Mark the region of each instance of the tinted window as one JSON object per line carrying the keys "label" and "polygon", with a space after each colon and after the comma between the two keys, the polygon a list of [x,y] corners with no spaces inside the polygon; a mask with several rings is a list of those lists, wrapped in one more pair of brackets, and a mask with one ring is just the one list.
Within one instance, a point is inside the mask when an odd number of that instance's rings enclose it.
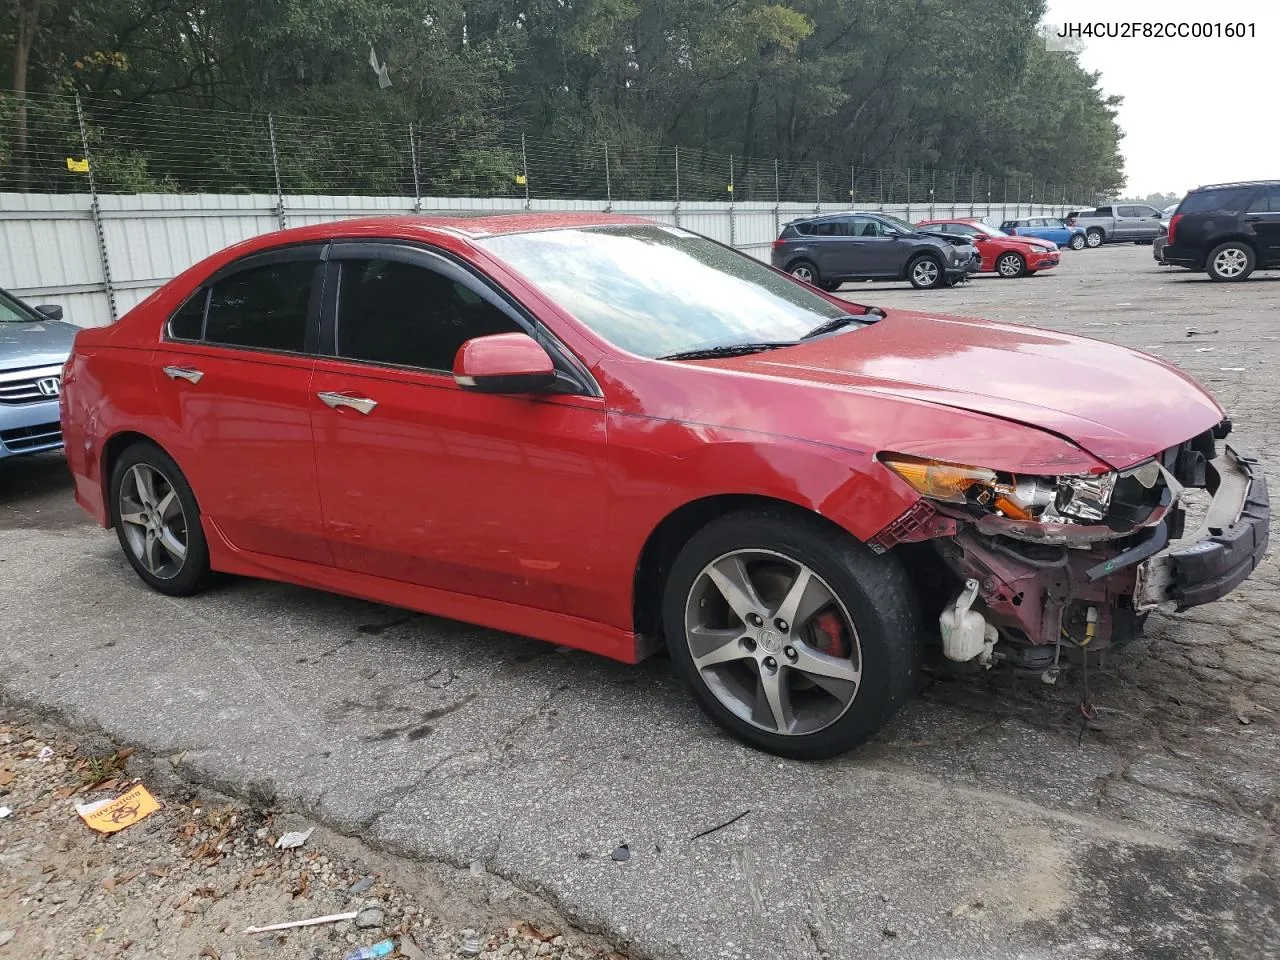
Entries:
{"label": "tinted window", "polygon": [[1253,191],[1251,187],[1232,187],[1211,189],[1194,192],[1187,195],[1179,206],[1177,212],[1183,215],[1221,212],[1226,213],[1239,213]]}
{"label": "tinted window", "polygon": [[813,224],[813,234],[820,236],[849,236],[849,225],[847,220],[843,219],[835,219],[833,220],[826,220]]}
{"label": "tinted window", "polygon": [[854,216],[851,220],[851,235],[856,236],[862,236],[873,237],[885,235],[888,233],[883,224],[874,218]]}
{"label": "tinted window", "polygon": [[208,288],[202,288],[194,294],[174,313],[169,322],[168,331],[169,338],[184,340],[199,340],[202,335],[206,302],[208,297]]}
{"label": "tinted window", "polygon": [[806,222],[794,224],[792,226],[796,233],[806,236],[812,235],[814,232],[814,225],[811,223]]}
{"label": "tinted window", "polygon": [[653,357],[704,347],[762,341],[792,341],[826,320],[850,314],[807,287],[768,268],[758,260],[677,228],[652,225],[549,230],[492,237],[477,242],[505,261],[586,326],[619,347],[638,355]]}
{"label": "tinted window", "polygon": [[1276,186],[1265,189],[1255,196],[1253,200],[1249,203],[1248,212],[1253,213],[1280,213],[1280,186]]}
{"label": "tinted window", "polygon": [[434,270],[395,261],[373,259],[344,261],[340,273],[337,321],[337,352],[340,357],[449,372],[459,347],[469,339],[490,334],[520,332],[520,327],[473,291]]}
{"label": "tinted window", "polygon": [[1097,217],[1108,217],[1113,215],[1113,209],[1109,206],[1102,207],[1099,207],[1087,215]]}
{"label": "tinted window", "polygon": [[241,271],[215,283],[209,298],[204,339],[209,342],[261,349],[300,352],[304,349],[309,298],[317,262],[308,260],[271,264]]}

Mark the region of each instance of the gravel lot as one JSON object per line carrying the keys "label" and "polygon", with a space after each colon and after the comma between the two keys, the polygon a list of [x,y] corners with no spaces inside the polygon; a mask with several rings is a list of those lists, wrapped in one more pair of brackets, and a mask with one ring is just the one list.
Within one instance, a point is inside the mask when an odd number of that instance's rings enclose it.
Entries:
{"label": "gravel lot", "polygon": [[[89,525],[70,502],[70,484],[57,457],[0,465],[0,696],[78,729],[95,728],[161,757],[183,756],[182,776],[264,807],[301,812],[399,858],[465,869],[472,861],[641,958],[1075,958],[1280,957],[1280,631],[1276,550],[1243,589],[1220,603],[1150,622],[1147,641],[1116,656],[1109,674],[1090,676],[1099,717],[1083,732],[1074,680],[1054,688],[992,676],[934,685],[864,751],[829,763],[805,765],[756,754],[719,735],[694,709],[661,658],[633,668],[468,626],[282,585],[238,580],[181,603],[147,592],[122,559],[113,536]],[[1149,247],[1123,246],[1066,254],[1061,268],[1019,282],[982,278],[956,289],[919,293],[902,284],[859,284],[844,295],[866,302],[1029,323],[1091,335],[1160,354],[1206,382],[1231,413],[1237,441],[1280,477],[1280,274],[1228,286],[1153,264]],[[610,853],[625,842],[632,858],[619,864]]]}

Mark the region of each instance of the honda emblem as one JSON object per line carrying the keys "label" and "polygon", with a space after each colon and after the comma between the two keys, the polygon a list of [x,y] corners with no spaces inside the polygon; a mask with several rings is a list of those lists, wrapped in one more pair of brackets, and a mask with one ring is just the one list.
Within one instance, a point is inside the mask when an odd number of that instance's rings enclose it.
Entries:
{"label": "honda emblem", "polygon": [[45,377],[37,380],[36,383],[37,388],[42,395],[48,397],[57,397],[60,393],[60,379],[57,377]]}

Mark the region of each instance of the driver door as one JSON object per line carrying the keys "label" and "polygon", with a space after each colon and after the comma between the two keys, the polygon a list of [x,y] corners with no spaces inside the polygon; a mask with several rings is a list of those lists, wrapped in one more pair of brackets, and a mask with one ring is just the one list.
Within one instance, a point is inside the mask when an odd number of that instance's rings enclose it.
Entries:
{"label": "driver door", "polygon": [[357,242],[332,245],[321,329],[321,351],[312,380],[310,403],[325,529],[337,566],[362,574],[599,620],[606,605],[593,588],[599,530],[607,528],[604,401],[585,384],[580,394],[495,395],[464,391],[450,375],[455,354],[464,341],[487,334],[530,331],[550,337],[490,283],[451,260],[419,247]]}

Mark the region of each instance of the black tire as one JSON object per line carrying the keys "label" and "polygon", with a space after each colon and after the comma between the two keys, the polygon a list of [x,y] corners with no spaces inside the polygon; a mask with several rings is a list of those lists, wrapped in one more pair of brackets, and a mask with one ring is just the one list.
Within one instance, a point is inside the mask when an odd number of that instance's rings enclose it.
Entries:
{"label": "black tire", "polygon": [[[895,559],[876,555],[855,539],[816,520],[781,509],[753,508],[731,513],[711,522],[688,541],[674,562],[665,585],[662,613],[665,637],[675,667],[705,712],[718,726],[754,747],[792,759],[815,760],[835,756],[854,748],[876,733],[917,689],[920,675],[921,633],[918,603],[907,577]],[[713,561],[739,550],[767,550],[809,567],[829,588],[843,606],[855,631],[862,678],[843,713],[820,729],[798,736],[763,729],[734,713],[714,693],[694,663],[685,626],[686,606],[702,573]]]}
{"label": "black tire", "polygon": [[[148,442],[137,442],[125,449],[113,464],[109,488],[110,519],[127,560],[142,580],[154,590],[172,596],[187,596],[205,589],[212,577],[207,544],[200,521],[199,509],[192,491],[176,462],[156,445]],[[140,465],[150,469],[168,485],[181,508],[182,539],[185,543],[185,555],[179,564],[167,551],[164,555],[174,570],[163,569],[158,573],[148,569],[139,556],[131,539],[131,528],[136,527],[122,521],[122,491],[131,469]]]}
{"label": "black tire", "polygon": [[[940,258],[934,254],[926,253],[915,256],[908,262],[905,272],[906,278],[915,289],[934,289],[945,285],[946,281],[945,268]],[[931,274],[920,268],[922,264],[932,264],[935,269]]]}
{"label": "black tire", "polygon": [[1024,257],[1016,252],[1007,251],[996,258],[996,274],[1002,278],[1009,279],[1019,278],[1026,273],[1026,261]]}
{"label": "black tire", "polygon": [[797,279],[815,286],[821,286],[821,276],[815,264],[808,260],[801,259],[795,261],[788,266],[787,272]]}
{"label": "black tire", "polygon": [[1086,239],[1084,234],[1073,233],[1070,238],[1068,244],[1069,248],[1075,251],[1083,250],[1086,246]]}
{"label": "black tire", "polygon": [[1232,240],[1220,244],[1211,251],[1206,259],[1205,270],[1211,279],[1218,282],[1239,282],[1247,279],[1255,269],[1256,259],[1253,249],[1244,241]]}
{"label": "black tire", "polygon": [[837,292],[843,285],[843,281],[829,280],[831,281],[821,281],[819,285],[821,289],[827,292]]}
{"label": "black tire", "polygon": [[1091,249],[1099,247],[1105,242],[1105,232],[1100,228],[1090,228],[1086,231],[1085,240],[1086,246]]}
{"label": "black tire", "polygon": [[1031,270],[1029,269],[1025,271],[1024,276],[1028,277],[1033,276],[1039,271],[1035,270]]}

